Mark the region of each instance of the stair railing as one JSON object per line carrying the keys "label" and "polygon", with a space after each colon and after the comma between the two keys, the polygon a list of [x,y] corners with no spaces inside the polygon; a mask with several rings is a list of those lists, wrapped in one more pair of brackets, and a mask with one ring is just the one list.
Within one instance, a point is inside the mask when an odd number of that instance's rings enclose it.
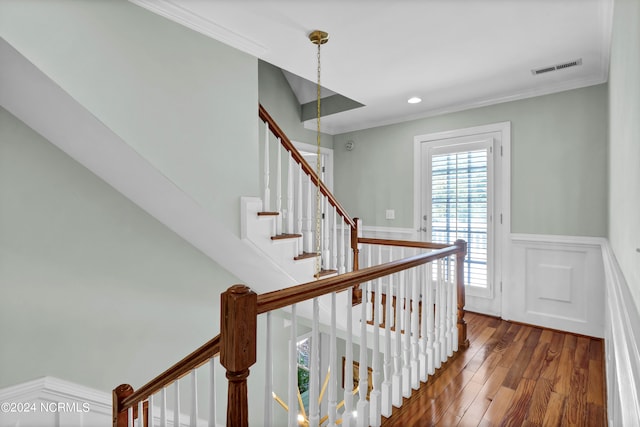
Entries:
{"label": "stair railing", "polygon": [[[277,238],[297,238],[299,242],[298,247],[298,258],[317,256],[318,248],[320,252],[322,274],[335,273],[339,274],[357,269],[357,265],[352,264],[358,259],[352,255],[357,252],[357,221],[351,218],[313,168],[304,158],[262,105],[259,105],[259,117],[264,124],[264,137],[261,145],[262,161],[263,211],[260,215],[277,215],[274,233]],[[320,229],[316,231],[316,192],[319,188],[322,217],[320,221]],[[318,231],[319,235],[320,248],[316,247]]]}
{"label": "stair railing", "polygon": [[[260,359],[266,373],[264,426],[273,426],[275,401],[288,411],[287,422],[290,427],[301,425],[344,425],[353,427],[380,426],[382,416],[391,416],[393,406],[399,406],[423,380],[460,348],[468,345],[464,315],[464,259],[467,243],[458,240],[452,246],[359,238],[360,244],[395,249],[401,252],[383,255],[379,248],[366,252],[365,258],[372,257],[372,266],[355,271],[259,295],[245,285],[234,285],[221,295],[221,334],[136,391],[126,384],[114,389],[113,427],[167,426],[170,416],[166,403],[167,389],[173,388],[173,426],[186,425],[180,418],[180,378],[190,375],[191,406],[188,426],[198,426],[196,369],[208,363],[211,372],[209,426],[215,426],[217,420],[215,400],[215,367],[222,364],[228,380],[226,426],[247,426],[249,417],[247,387],[248,369]],[[297,348],[298,306],[312,304],[312,345],[309,409],[308,415],[300,404],[297,381]],[[270,343],[273,336],[272,315],[277,310],[290,316],[288,361],[274,360]],[[322,323],[330,325],[329,352],[329,373],[320,391],[319,331],[321,306],[330,308],[329,319],[324,318]],[[337,322],[338,312],[347,315],[343,325],[345,342],[343,387],[338,386]],[[287,395],[284,400],[274,393],[273,365],[277,363],[288,365]],[[265,316],[267,344],[263,354],[257,355],[257,327],[259,314]],[[383,309],[374,306],[372,295],[385,295],[388,302],[395,300],[395,311],[389,303]],[[353,288],[359,284],[362,290],[362,304],[353,305]],[[359,343],[358,371],[355,377],[351,368],[356,361],[352,349],[354,343]],[[326,414],[319,413],[326,389]],[[367,349],[371,349],[374,359],[369,359]],[[409,249],[420,252],[407,256]],[[359,385],[351,389],[355,378]],[[386,313],[383,326],[382,310]],[[281,388],[286,381],[282,380],[278,384]]]}

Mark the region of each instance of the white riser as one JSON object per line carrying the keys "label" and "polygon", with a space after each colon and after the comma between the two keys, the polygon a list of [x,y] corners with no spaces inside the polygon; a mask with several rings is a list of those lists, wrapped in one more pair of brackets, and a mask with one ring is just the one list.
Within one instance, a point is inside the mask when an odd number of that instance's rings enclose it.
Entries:
{"label": "white riser", "polygon": [[314,280],[315,266],[315,259],[311,258],[300,260],[293,260],[300,252],[301,239],[270,240],[275,233],[276,216],[257,216],[263,209],[261,199],[252,197],[242,197],[241,202],[242,228],[240,237],[249,241],[285,271],[299,283],[306,283]]}

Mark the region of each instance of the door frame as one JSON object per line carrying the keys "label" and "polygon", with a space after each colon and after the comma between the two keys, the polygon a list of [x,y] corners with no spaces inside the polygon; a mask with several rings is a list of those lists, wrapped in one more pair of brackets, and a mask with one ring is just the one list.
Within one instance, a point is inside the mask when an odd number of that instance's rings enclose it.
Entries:
{"label": "door frame", "polygon": [[[505,306],[504,295],[502,287],[509,277],[509,266],[511,219],[511,122],[507,121],[479,126],[443,131],[414,136],[414,230],[419,231],[422,225],[421,217],[423,188],[422,171],[422,144],[445,139],[470,137],[478,134],[499,133],[501,138],[500,146],[496,146],[493,150],[500,150],[500,156],[494,157],[494,170],[499,172],[496,183],[499,187],[496,196],[498,209],[494,213],[495,253],[494,272],[495,282],[494,286],[495,292],[500,292],[500,307]],[[501,312],[486,309],[486,314],[501,316]]]}
{"label": "door frame", "polygon": [[[334,150],[330,148],[320,147],[321,154],[326,156],[325,159],[325,178],[324,183],[331,192],[333,192],[333,178]],[[317,154],[317,145],[302,142],[292,141],[292,143],[296,149],[302,153],[313,153]],[[316,165],[310,165],[314,167]]]}

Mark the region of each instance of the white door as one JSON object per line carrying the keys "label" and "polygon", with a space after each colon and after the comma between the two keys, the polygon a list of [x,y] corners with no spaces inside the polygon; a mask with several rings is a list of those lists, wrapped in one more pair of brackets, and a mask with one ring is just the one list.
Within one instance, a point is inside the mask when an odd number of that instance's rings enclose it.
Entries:
{"label": "white door", "polygon": [[500,169],[495,166],[500,164],[501,132],[489,132],[477,134],[436,139],[424,138],[420,143],[420,227],[422,240],[440,243],[452,243],[459,239],[467,241],[467,251],[464,268],[465,274],[466,310],[496,315],[501,315],[501,284],[502,272],[500,258],[500,247],[502,227],[502,189],[500,185]]}

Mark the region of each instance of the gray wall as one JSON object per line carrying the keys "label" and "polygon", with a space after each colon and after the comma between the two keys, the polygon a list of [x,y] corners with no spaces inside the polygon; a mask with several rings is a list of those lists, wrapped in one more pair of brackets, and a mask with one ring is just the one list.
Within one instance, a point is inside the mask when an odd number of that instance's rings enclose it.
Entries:
{"label": "gray wall", "polygon": [[238,280],[6,111],[0,108],[0,300],[0,388],[42,376],[49,375],[107,391],[123,382],[138,387],[214,336],[219,332],[219,293]]}
{"label": "gray wall", "polygon": [[125,0],[73,1],[6,0],[0,3],[0,35],[178,186],[239,235],[240,207],[239,196],[258,196],[257,106],[258,100],[257,59],[147,11]]}
{"label": "gray wall", "polygon": [[636,252],[640,245],[640,16],[640,2],[636,0],[615,0],[609,88],[610,121],[609,172],[609,239],[634,299],[636,307],[640,308],[640,253]]}
{"label": "gray wall", "polygon": [[[363,219],[365,226],[413,227],[413,145],[415,136],[436,132],[507,121],[511,121],[512,131],[511,187],[512,207],[512,232],[523,233],[592,236],[607,236],[607,88],[605,84],[591,87],[397,124],[338,135],[334,136],[335,188],[336,196],[350,213]],[[384,220],[385,209],[396,209],[396,220]],[[355,149],[349,152],[343,147],[348,140],[355,141]]]}

